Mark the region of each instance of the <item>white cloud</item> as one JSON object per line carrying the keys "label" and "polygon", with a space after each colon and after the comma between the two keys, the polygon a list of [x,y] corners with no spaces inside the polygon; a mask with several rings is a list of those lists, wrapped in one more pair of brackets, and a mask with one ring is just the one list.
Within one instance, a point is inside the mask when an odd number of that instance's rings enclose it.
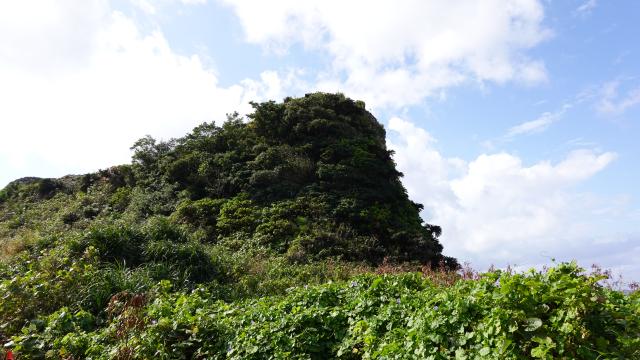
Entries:
{"label": "white cloud", "polygon": [[546,130],[551,124],[557,120],[559,116],[555,113],[545,112],[538,118],[534,120],[525,122],[515,126],[509,129],[507,133],[507,137],[512,137],[517,135],[540,132]]}
{"label": "white cloud", "polygon": [[600,99],[596,106],[596,108],[600,113],[608,115],[619,115],[631,108],[639,104],[640,104],[640,87],[633,88],[626,92],[626,94],[621,96],[619,94],[620,81],[612,81],[603,85],[600,95]]}
{"label": "white cloud", "polygon": [[[396,152],[394,159],[405,176],[403,180],[411,198],[425,205],[424,218],[429,222],[443,227],[442,243],[447,254],[469,261],[479,268],[485,268],[490,264],[501,266],[508,264],[533,265],[554,257],[565,260],[577,259],[582,263],[593,262],[601,256],[603,239],[617,233],[622,235],[609,250],[608,257],[601,264],[607,266],[632,266],[635,270],[626,273],[640,278],[640,268],[630,260],[621,260],[632,245],[636,220],[626,216],[628,201],[601,199],[591,194],[578,192],[577,187],[607,167],[616,157],[615,153],[582,149],[571,151],[560,162],[541,161],[527,166],[517,156],[507,153],[482,154],[470,162],[444,156],[436,148],[435,139],[424,130],[410,122],[396,117],[389,121],[390,136],[389,147]],[[635,249],[636,258],[640,252]]]}
{"label": "white cloud", "polygon": [[529,135],[546,131],[552,124],[562,119],[566,112],[577,104],[578,104],[584,101],[580,98],[584,95],[578,95],[574,101],[566,103],[556,111],[543,113],[537,118],[533,120],[523,122],[511,127],[502,135],[496,138],[482,141],[481,146],[488,150],[494,150],[498,144],[513,141],[516,137],[524,135]]}
{"label": "white cloud", "polygon": [[[505,134],[496,139],[483,141],[482,144],[486,149],[494,150],[496,143],[512,141],[518,136],[525,135],[529,135],[546,131],[550,126],[556,122],[561,120],[569,110],[587,101],[594,98],[593,89],[587,89],[575,95],[571,100],[566,102],[560,107],[554,111],[548,111],[543,113],[536,119],[520,123],[508,129]],[[534,105],[538,105],[548,102],[545,100],[534,103]]]}
{"label": "white cloud", "polygon": [[144,12],[151,15],[155,15],[157,11],[156,7],[151,1],[147,0],[130,0],[133,5]]}
{"label": "white cloud", "polygon": [[208,0],[129,0],[134,6],[141,10],[145,13],[149,15],[155,15],[160,12],[165,7],[174,3],[178,3],[189,6],[194,5],[202,5],[206,4]]}
{"label": "white cloud", "polygon": [[596,8],[597,4],[597,0],[588,0],[583,3],[577,8],[576,9],[576,13],[580,15],[588,15]]}
{"label": "white cloud", "polygon": [[213,70],[205,66],[198,56],[186,56],[175,53],[159,29],[149,34],[142,33],[133,20],[109,8],[109,4],[101,1],[20,1],[1,3],[0,8],[0,98],[3,104],[0,108],[1,135],[0,148],[0,187],[19,176],[60,176],[70,172],[86,172],[130,161],[129,146],[138,138],[148,134],[162,138],[179,136],[203,121],[224,120],[225,114],[237,110],[248,111],[247,102],[280,95],[278,74],[266,72],[261,80],[246,80],[237,85],[221,87]]}
{"label": "white cloud", "polygon": [[332,60],[331,69],[319,76],[318,87],[325,90],[341,90],[374,106],[401,106],[415,104],[443,89],[467,81],[491,81],[499,83],[510,81],[533,84],[546,80],[546,69],[541,61],[528,58],[524,52],[550,36],[550,31],[542,25],[544,14],[542,5],[536,0],[495,0],[479,3],[472,0],[452,2],[413,0],[398,2],[385,1],[351,2],[325,0],[321,1],[280,1],[222,0],[233,7],[241,22],[248,41],[282,52],[293,43],[301,43],[308,48],[329,53]]}
{"label": "white cloud", "polygon": [[511,138],[520,135],[528,134],[537,133],[544,131],[552,124],[560,119],[568,109],[569,109],[573,106],[570,104],[564,104],[559,111],[551,112],[546,112],[541,115],[537,119],[521,123],[517,125],[510,128],[504,138]]}
{"label": "white cloud", "polygon": [[108,20],[108,3],[104,1],[83,1],[61,0],[25,1],[0,2],[0,63],[3,69],[8,71],[13,68],[28,68],[34,73],[45,75],[54,71],[60,71],[78,66],[86,65],[93,50],[94,43],[93,39]]}
{"label": "white cloud", "polygon": [[[301,69],[289,69],[291,70],[278,72],[274,71],[265,71],[260,74],[260,80],[246,79],[240,82],[245,92],[244,100],[248,101],[255,101],[278,100],[290,95],[303,93],[310,86],[301,79],[305,72]],[[248,104],[244,104],[242,109],[244,114],[249,113],[252,109]]]}

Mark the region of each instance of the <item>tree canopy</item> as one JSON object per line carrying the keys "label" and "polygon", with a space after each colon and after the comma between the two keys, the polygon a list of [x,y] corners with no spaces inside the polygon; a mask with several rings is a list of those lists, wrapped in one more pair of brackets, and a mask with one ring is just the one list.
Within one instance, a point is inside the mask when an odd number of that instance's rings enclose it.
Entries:
{"label": "tree canopy", "polygon": [[133,147],[133,172],[136,185],[151,189],[172,188],[178,215],[182,221],[199,226],[207,223],[208,240],[213,241],[238,233],[260,238],[265,243],[298,259],[333,256],[349,260],[365,260],[376,263],[386,257],[396,261],[416,261],[437,265],[441,263],[455,267],[455,260],[441,255],[442,247],[438,240],[440,227],[423,223],[419,213],[423,206],[409,200],[392,157],[392,152],[385,147],[385,129],[363,105],[340,94],[313,93],[300,98],[287,98],[282,102],[253,103],[254,110],[246,123],[235,113],[224,124],[204,123],[185,136],[165,142],[158,142],[149,137],[137,141]]}

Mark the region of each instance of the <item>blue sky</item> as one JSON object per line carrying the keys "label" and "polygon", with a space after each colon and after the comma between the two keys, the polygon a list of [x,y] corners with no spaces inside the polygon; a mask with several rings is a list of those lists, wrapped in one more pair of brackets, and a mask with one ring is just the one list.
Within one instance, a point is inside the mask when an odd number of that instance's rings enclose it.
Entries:
{"label": "blue sky", "polygon": [[0,6],[0,187],[22,176],[58,177],[70,173],[83,173],[130,161],[129,145],[146,134],[163,139],[180,136],[202,121],[222,121],[226,112],[249,112],[248,101],[276,100],[313,91],[339,91],[363,101],[387,129],[388,141],[412,198],[425,204],[424,219],[442,226],[444,251],[481,270],[490,265],[542,266],[552,260],[577,260],[585,267],[597,262],[630,280],[640,280],[640,171],[637,165],[640,152],[640,46],[639,3],[633,0],[610,2],[593,0],[381,1],[354,2],[322,1],[163,0],[83,0],[3,2]]}

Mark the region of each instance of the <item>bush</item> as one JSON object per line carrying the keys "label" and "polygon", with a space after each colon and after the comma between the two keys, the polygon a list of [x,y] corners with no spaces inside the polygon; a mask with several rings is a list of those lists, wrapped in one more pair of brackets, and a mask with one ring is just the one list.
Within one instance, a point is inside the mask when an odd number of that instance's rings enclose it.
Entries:
{"label": "bush", "polygon": [[169,218],[160,216],[155,216],[146,221],[146,222],[142,228],[142,231],[147,241],[166,241],[170,242],[183,243],[189,240],[189,236],[186,230],[179,225],[171,221]]}
{"label": "bush", "polygon": [[119,262],[126,264],[128,266],[136,266],[143,262],[142,250],[143,244],[146,240],[144,234],[139,231],[136,227],[124,224],[117,225],[95,226],[85,233],[83,237],[74,247],[76,253],[84,251],[87,247],[92,247],[97,250],[100,258],[103,261],[114,263]]}
{"label": "bush", "polygon": [[124,186],[126,187],[120,187],[115,190],[111,196],[109,200],[109,204],[114,210],[119,211],[124,211],[127,207],[131,200],[131,188]]}
{"label": "bush", "polygon": [[54,179],[41,179],[37,184],[37,189],[38,195],[42,198],[46,198],[54,196],[55,191],[61,188],[61,184]]}
{"label": "bush", "polygon": [[176,210],[172,215],[177,221],[197,227],[204,231],[208,240],[214,242],[216,238],[217,219],[220,213],[221,208],[226,201],[225,199],[216,199],[204,198],[196,201],[188,200],[182,202],[177,206]]}
{"label": "bush", "polygon": [[212,280],[218,273],[217,269],[212,260],[201,245],[193,242],[187,243],[177,243],[166,241],[153,241],[145,244],[143,254],[147,262],[164,263],[184,273],[185,277],[194,282],[199,283]]}
{"label": "bush", "polygon": [[220,210],[220,214],[217,220],[217,228],[221,235],[229,235],[238,232],[242,232],[248,234],[252,234],[259,223],[260,215],[259,208],[255,206],[251,200],[246,199],[246,196],[238,196],[238,197],[231,199],[223,204]]}

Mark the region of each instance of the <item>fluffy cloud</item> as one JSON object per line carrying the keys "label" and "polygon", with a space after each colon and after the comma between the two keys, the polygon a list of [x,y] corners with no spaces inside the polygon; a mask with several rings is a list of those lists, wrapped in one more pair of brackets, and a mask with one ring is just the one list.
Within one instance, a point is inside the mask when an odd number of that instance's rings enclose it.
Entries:
{"label": "fluffy cloud", "polygon": [[[593,262],[624,269],[627,275],[640,277],[640,268],[632,260],[640,256],[640,247],[633,241],[638,235],[632,226],[637,220],[628,215],[627,202],[599,198],[594,195],[577,191],[577,186],[604,169],[616,158],[616,154],[609,152],[599,153],[588,149],[574,150],[559,162],[542,161],[526,166],[518,156],[506,153],[483,154],[469,162],[444,156],[437,150],[435,139],[427,132],[408,121],[395,117],[389,121],[390,136],[389,147],[396,151],[395,160],[405,176],[403,181],[413,199],[425,205],[424,218],[443,227],[442,241],[448,254],[470,261],[481,269],[493,264],[503,266],[507,264],[534,265],[553,257],[564,260],[579,259],[582,264]],[[606,258],[601,257],[602,253],[608,253]]]}
{"label": "fluffy cloud", "polygon": [[318,88],[329,90],[342,90],[375,106],[401,106],[419,103],[426,97],[442,89],[469,80],[503,82],[515,80],[527,84],[534,84],[546,80],[545,66],[541,61],[528,58],[524,52],[547,38],[551,33],[542,24],[544,15],[542,6],[538,0],[495,0],[479,3],[472,0],[452,2],[413,0],[398,2],[385,1],[351,2],[325,0],[321,1],[281,1],[269,2],[245,0],[223,0],[234,9],[244,28],[247,40],[281,52],[294,43],[301,43],[308,48],[326,52],[331,55],[332,63],[329,71],[319,75]]}
{"label": "fluffy cloud", "polygon": [[110,8],[105,1],[62,1],[3,2],[0,6],[0,96],[3,104],[0,108],[1,135],[0,148],[0,187],[16,177],[29,175],[58,176],[71,172],[86,172],[129,161],[129,146],[138,138],[148,134],[162,138],[177,137],[203,121],[224,120],[226,112],[248,111],[247,101],[279,96],[288,79],[266,71],[259,80],[246,80],[234,86],[220,87],[215,72],[203,64],[198,56],[185,56],[174,52],[161,32],[143,33],[132,19]]}

